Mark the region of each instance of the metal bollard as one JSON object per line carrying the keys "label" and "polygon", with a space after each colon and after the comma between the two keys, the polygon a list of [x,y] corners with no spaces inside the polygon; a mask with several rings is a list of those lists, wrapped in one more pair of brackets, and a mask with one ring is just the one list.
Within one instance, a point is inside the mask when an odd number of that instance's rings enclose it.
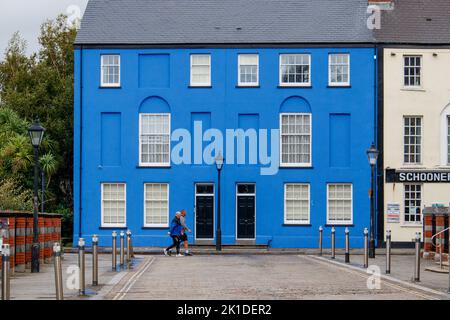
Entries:
{"label": "metal bollard", "polygon": [[391,230],[387,230],[386,235],[386,274],[390,274],[391,272],[391,245],[392,247],[391,240]]}
{"label": "metal bollard", "polygon": [[97,286],[98,284],[98,239],[97,235],[94,235],[92,239],[92,260],[93,258],[92,267],[92,284],[93,286]]}
{"label": "metal bollard", "polygon": [[10,248],[9,244],[6,244],[2,245],[2,274],[1,272],[2,277],[2,281],[1,300],[10,300]]}
{"label": "metal bollard", "polygon": [[439,238],[439,261],[440,269],[444,268],[443,267],[443,235],[441,234]]}
{"label": "metal bollard", "polygon": [[[449,272],[448,276],[449,274],[449,280],[448,278],[449,282],[448,287],[448,292],[450,295],[450,264],[448,270],[449,268]],[[450,257],[448,261],[450,262]]]}
{"label": "metal bollard", "polygon": [[332,227],[331,232],[331,259],[335,259],[335,229],[336,228]]}
{"label": "metal bollard", "polygon": [[323,229],[321,225],[319,228],[319,255],[322,256],[323,252]]}
{"label": "metal bollard", "polygon": [[124,240],[125,234],[122,230],[120,233],[120,264],[123,268],[124,264]]}
{"label": "metal bollard", "polygon": [[112,236],[112,270],[115,271],[117,270],[117,240],[116,242],[117,235],[116,231],[113,231]]}
{"label": "metal bollard", "polygon": [[349,230],[347,227],[345,230],[345,263],[350,263],[350,247],[349,234]]}
{"label": "metal bollard", "polygon": [[131,262],[131,232],[129,229],[127,232],[127,242],[126,249],[127,257],[126,259],[128,264],[132,263]]}
{"label": "metal bollard", "polygon": [[132,234],[130,234],[130,248],[131,258],[134,258],[135,257],[134,254],[133,241]]}
{"label": "metal bollard", "polygon": [[369,243],[368,234],[369,232],[367,228],[365,228],[364,231],[364,268],[368,268],[369,262]]}
{"label": "metal bollard", "polygon": [[415,258],[414,277],[414,281],[416,282],[420,282],[420,254],[421,238],[421,234],[420,232],[416,232],[415,241]]}
{"label": "metal bollard", "polygon": [[81,296],[85,295],[85,240],[82,238],[80,238],[78,244],[79,249],[78,253],[79,271],[79,295]]}
{"label": "metal bollard", "polygon": [[63,291],[62,268],[61,259],[61,247],[59,243],[54,243],[53,247],[54,263],[55,280],[56,296],[56,300],[64,300]]}

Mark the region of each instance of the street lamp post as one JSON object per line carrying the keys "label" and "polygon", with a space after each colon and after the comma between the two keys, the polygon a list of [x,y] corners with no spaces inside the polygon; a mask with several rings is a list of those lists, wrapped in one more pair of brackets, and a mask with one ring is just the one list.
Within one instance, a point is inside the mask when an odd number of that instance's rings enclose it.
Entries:
{"label": "street lamp post", "polygon": [[38,185],[39,167],[38,163],[39,151],[39,147],[42,141],[45,129],[40,125],[39,120],[36,120],[34,124],[28,129],[29,136],[34,150],[34,158],[35,162],[34,167],[34,183],[33,206],[34,210],[33,219],[33,233],[32,256],[32,266],[31,273],[39,273],[39,252],[38,223]]}
{"label": "street lamp post", "polygon": [[216,166],[218,173],[218,198],[217,217],[217,221],[216,242],[216,251],[221,251],[222,249],[222,244],[221,223],[221,172],[223,167],[224,159],[221,153],[219,153],[215,159]]}
{"label": "street lamp post", "polygon": [[375,207],[374,200],[374,186],[375,170],[379,153],[373,142],[371,146],[367,151],[368,158],[371,169],[371,186],[369,190],[370,204],[370,231],[369,254],[369,258],[375,258],[375,249],[374,228],[374,219],[375,221],[374,213],[375,215],[374,208]]}

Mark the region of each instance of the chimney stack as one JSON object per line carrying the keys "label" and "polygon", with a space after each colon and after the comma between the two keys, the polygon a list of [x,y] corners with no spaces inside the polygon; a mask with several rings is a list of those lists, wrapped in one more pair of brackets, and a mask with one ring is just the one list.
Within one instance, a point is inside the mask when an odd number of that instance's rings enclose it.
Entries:
{"label": "chimney stack", "polygon": [[376,5],[380,7],[382,11],[383,10],[393,10],[394,8],[394,0],[368,0],[368,5]]}

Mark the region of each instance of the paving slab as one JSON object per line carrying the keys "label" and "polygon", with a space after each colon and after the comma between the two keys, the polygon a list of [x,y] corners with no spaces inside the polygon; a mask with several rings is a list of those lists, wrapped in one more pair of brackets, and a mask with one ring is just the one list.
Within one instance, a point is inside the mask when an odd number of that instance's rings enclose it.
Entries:
{"label": "paving slab", "polygon": [[[72,281],[69,281],[74,268],[78,265],[78,254],[65,253],[62,260],[63,282],[64,299],[68,300],[79,299],[84,299],[95,296],[105,287],[114,280],[119,281],[118,277],[121,277],[127,273],[132,273],[134,270],[127,270],[112,271],[111,255],[99,255],[99,286],[92,287],[92,255],[86,254],[86,289],[87,297],[79,297],[78,289],[71,285]],[[11,300],[55,300],[55,281],[54,268],[53,264],[40,264],[40,273],[30,273],[30,271],[23,273],[16,272],[11,278]],[[138,266],[143,257],[136,256],[134,262],[134,266]]]}
{"label": "paving slab", "polygon": [[431,293],[382,280],[382,285],[380,289],[372,289],[367,286],[370,275],[361,270],[357,271],[349,269],[345,266],[339,266],[323,261],[318,261],[315,257],[304,255],[226,255],[212,256],[200,255],[191,257],[172,257],[156,256],[148,257],[136,275],[122,279],[105,298],[119,300],[171,300],[175,299],[238,300],[284,300],[288,299],[327,300],[331,299],[338,300],[409,300],[440,299],[444,297]]}

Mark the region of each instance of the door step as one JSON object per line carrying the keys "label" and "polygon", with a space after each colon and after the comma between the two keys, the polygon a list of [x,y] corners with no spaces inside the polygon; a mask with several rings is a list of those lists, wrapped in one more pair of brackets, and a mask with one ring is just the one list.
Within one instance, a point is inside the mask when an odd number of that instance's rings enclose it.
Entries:
{"label": "door step", "polygon": [[[237,243],[239,244],[233,245],[222,245],[222,248],[229,249],[238,249],[253,250],[251,249],[258,250],[267,250],[269,246],[265,245],[257,245],[249,243],[250,244]],[[209,249],[215,249],[215,243],[202,242],[198,242],[198,239],[195,244],[191,244],[190,247],[194,248]]]}
{"label": "door step", "polygon": [[425,271],[433,272],[436,273],[447,274],[449,273],[448,266],[441,269],[440,267],[429,267],[425,268]]}

